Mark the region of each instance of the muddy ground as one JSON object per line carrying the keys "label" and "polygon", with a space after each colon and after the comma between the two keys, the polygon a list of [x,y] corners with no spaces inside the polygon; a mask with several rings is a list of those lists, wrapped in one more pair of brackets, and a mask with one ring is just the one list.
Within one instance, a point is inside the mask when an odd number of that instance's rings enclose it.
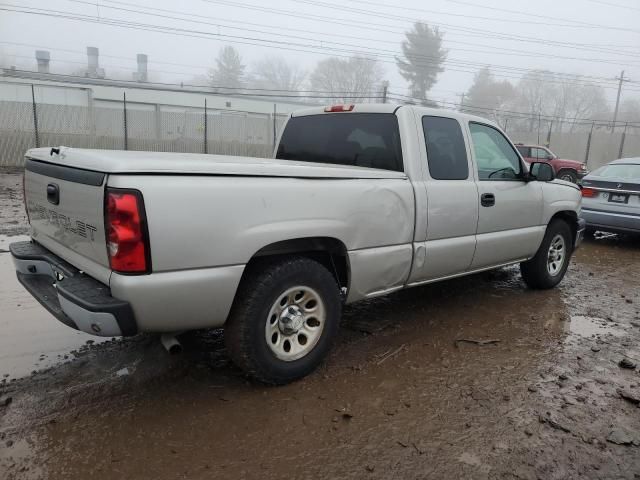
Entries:
{"label": "muddy ground", "polygon": [[[640,360],[640,240],[612,236],[587,241],[575,256],[565,280],[558,289],[541,292],[526,289],[514,267],[410,290],[346,308],[340,335],[330,357],[316,373],[292,385],[272,389],[247,381],[226,357],[220,332],[184,335],[185,354],[170,357],[152,335],[87,345],[88,336],[66,331],[18,288],[5,253],[0,253],[1,308],[0,359],[0,403],[11,402],[0,408],[0,479],[44,478],[139,479],[271,478],[472,479],[640,479],[640,375],[637,368],[621,368],[618,363],[625,358],[632,365]],[[1,175],[0,203],[4,221],[8,210],[21,217],[19,176]],[[11,233],[25,233],[23,219],[12,227]],[[6,228],[0,238],[0,251],[8,241]]]}

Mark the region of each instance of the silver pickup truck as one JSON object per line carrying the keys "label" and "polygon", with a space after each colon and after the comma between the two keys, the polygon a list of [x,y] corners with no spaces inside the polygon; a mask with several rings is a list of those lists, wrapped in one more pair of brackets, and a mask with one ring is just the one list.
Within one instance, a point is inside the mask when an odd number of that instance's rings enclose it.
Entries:
{"label": "silver pickup truck", "polygon": [[162,333],[166,339],[187,330],[223,327],[230,357],[251,376],[266,383],[286,383],[310,373],[325,356],[338,329],[343,304],[519,262],[524,282],[532,288],[551,288],[560,282],[583,235],[584,223],[580,218],[581,195],[578,186],[554,179],[550,165],[533,163],[530,172],[512,143],[494,123],[478,117],[423,107],[366,104],[313,108],[292,114],[282,132],[273,159],[191,154],[47,148],[32,149],[26,153],[25,196],[32,240],[10,245],[20,283],[46,308],[66,325],[95,335],[126,336],[142,332]]}

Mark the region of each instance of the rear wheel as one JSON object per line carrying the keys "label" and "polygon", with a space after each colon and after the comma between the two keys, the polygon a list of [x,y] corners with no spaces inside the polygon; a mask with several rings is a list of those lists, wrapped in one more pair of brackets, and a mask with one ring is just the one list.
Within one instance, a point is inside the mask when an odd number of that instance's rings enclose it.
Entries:
{"label": "rear wheel", "polygon": [[337,332],[341,313],[341,301],[339,288],[333,275],[321,264],[308,258],[298,257],[253,268],[248,272],[239,289],[225,331],[225,341],[232,360],[250,376],[262,382],[272,384],[284,384],[300,378],[314,370],[326,355]]}
{"label": "rear wheel", "polygon": [[572,234],[568,224],[562,220],[556,219],[549,224],[541,245],[535,256],[530,260],[520,264],[521,272],[524,281],[530,288],[539,289],[547,289],[555,287],[563,278],[568,267],[573,248],[572,243]]}
{"label": "rear wheel", "polygon": [[558,178],[562,180],[568,181],[573,183],[577,183],[577,174],[571,170],[561,170],[558,174]]}

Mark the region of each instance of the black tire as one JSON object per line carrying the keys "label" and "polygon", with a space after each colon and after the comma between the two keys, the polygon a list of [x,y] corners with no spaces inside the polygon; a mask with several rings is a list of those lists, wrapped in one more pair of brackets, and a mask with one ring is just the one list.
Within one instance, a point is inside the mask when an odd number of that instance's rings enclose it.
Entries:
{"label": "black tire", "polygon": [[574,183],[577,183],[578,178],[576,173],[574,171],[564,169],[566,170],[560,170],[560,171],[557,176],[557,178]]}
{"label": "black tire", "polygon": [[[234,363],[251,377],[261,382],[275,385],[288,383],[308,375],[319,365],[328,352],[339,327],[342,306],[339,287],[334,277],[322,264],[305,257],[295,257],[275,262],[262,263],[249,268],[237,292],[235,301],[225,327],[225,342],[230,356]],[[290,360],[283,360],[277,357],[268,344],[265,335],[269,314],[276,301],[288,290],[297,286],[305,286],[316,291],[324,305],[325,315],[324,326],[315,344],[310,351],[301,358]]]}
{"label": "black tire", "polygon": [[[570,227],[565,221],[558,219],[554,219],[548,226],[542,242],[535,256],[530,260],[520,264],[522,278],[529,288],[536,289],[549,289],[554,287],[563,279],[569,264],[571,255],[573,251],[573,245],[572,241],[573,237]],[[558,235],[562,237],[564,241],[564,256],[560,267],[555,274],[551,274],[548,267],[549,251],[552,243]]]}

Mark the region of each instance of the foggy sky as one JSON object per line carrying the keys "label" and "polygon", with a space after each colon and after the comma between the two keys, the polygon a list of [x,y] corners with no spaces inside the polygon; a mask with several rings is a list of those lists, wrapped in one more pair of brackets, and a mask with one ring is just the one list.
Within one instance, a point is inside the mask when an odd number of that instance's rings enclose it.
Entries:
{"label": "foggy sky", "polygon": [[[264,2],[251,0],[216,0],[215,4],[202,0],[184,0],[180,2],[165,0],[143,0],[93,1],[91,5],[65,0],[0,0],[0,7],[9,5],[40,8],[237,36],[319,45],[323,39],[359,46],[340,47],[352,50],[363,47],[399,52],[403,30],[410,29],[411,21],[395,17],[408,17],[431,24],[447,24],[440,27],[445,34],[444,45],[449,51],[449,59],[462,61],[527,69],[540,69],[613,78],[623,69],[632,80],[640,81],[640,4],[635,0],[612,0],[603,3],[597,0],[430,0],[373,0],[369,1],[313,0],[313,4],[287,0]],[[100,49],[100,62],[109,77],[116,75],[126,79],[134,69],[136,53],[148,53],[150,80],[189,83],[198,75],[204,75],[211,66],[219,48],[226,44],[236,46],[247,65],[268,55],[280,55],[310,70],[316,62],[331,53],[309,53],[239,43],[253,40],[184,37],[12,12],[0,11],[0,61],[21,69],[36,70],[34,51],[36,47],[51,50],[51,72],[66,73],[82,68],[86,61],[85,46],[94,46]],[[468,90],[474,74],[452,70],[478,71],[479,65],[463,66],[449,65],[429,95],[436,100],[459,101],[458,93]],[[487,30],[496,35],[516,35],[577,44],[586,44],[611,50],[606,52],[587,51],[577,46],[556,46],[489,37],[485,32],[477,36],[454,28]],[[221,24],[217,26],[114,10],[107,6],[134,9],[145,6],[210,17],[195,19],[203,22]],[[389,57],[383,64],[391,91],[406,94],[408,88]],[[281,9],[307,18],[297,18],[232,6],[228,3]],[[313,19],[312,15],[329,16],[341,22],[361,21],[371,25],[341,25]],[[383,16],[343,11],[319,4],[336,4]],[[628,84],[627,97],[640,97],[640,84]],[[229,28],[224,25],[273,32],[269,34]],[[609,103],[615,101],[615,88],[606,88]],[[537,57],[519,55],[506,49],[545,55]],[[526,13],[510,13],[481,7],[493,7]],[[551,54],[578,58],[574,60],[553,58]],[[520,73],[495,71],[510,77],[517,77]],[[578,26],[574,21],[600,25]],[[335,35],[362,37],[366,39],[345,38]],[[9,43],[23,43],[35,46],[18,46]],[[416,11],[411,9],[432,10],[437,13]],[[169,65],[159,61],[193,66]],[[396,5],[401,8],[381,6],[376,4]],[[470,18],[465,16],[481,16],[489,19]],[[546,19],[532,15],[555,17]]]}

